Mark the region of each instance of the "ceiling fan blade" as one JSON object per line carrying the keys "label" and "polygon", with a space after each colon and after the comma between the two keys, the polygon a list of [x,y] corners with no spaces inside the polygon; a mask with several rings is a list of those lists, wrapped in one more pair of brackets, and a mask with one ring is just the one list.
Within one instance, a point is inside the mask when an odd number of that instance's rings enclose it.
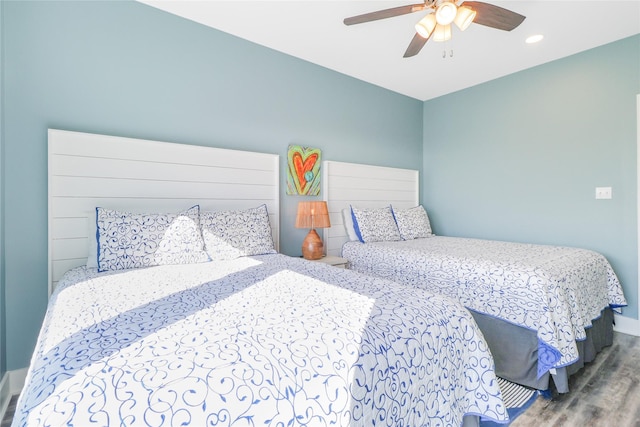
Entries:
{"label": "ceiling fan blade", "polygon": [[415,4],[386,9],[364,14],[346,18],[343,21],[345,25],[350,25],[368,22],[388,18],[411,13],[423,10],[427,7],[425,3],[418,3],[420,4]]}
{"label": "ceiling fan blade", "polygon": [[411,57],[417,55],[427,42],[429,38],[425,38],[416,33],[410,43],[405,52],[403,56],[405,58]]}
{"label": "ceiling fan blade", "polygon": [[525,16],[519,14],[492,4],[476,1],[466,1],[462,4],[469,7],[477,12],[477,14],[473,22],[479,24],[493,28],[508,31],[512,30],[521,24],[524,20]]}

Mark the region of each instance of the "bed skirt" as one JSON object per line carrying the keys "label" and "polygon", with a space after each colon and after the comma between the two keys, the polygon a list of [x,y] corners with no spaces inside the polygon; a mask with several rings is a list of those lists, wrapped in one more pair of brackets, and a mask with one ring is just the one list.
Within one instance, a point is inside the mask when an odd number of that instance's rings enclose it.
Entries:
{"label": "bed skirt", "polygon": [[586,340],[576,342],[580,358],[572,364],[562,368],[557,368],[555,374],[546,373],[541,377],[537,379],[538,340],[536,331],[527,329],[484,314],[470,311],[480,328],[491,350],[496,367],[496,375],[512,382],[540,390],[547,390],[551,387],[550,379],[553,378],[553,385],[559,393],[565,393],[569,391],[568,378],[582,368],[584,364],[593,361],[598,353],[605,347],[613,344],[613,311],[609,308],[605,308],[601,316],[592,322],[593,326],[586,330]]}

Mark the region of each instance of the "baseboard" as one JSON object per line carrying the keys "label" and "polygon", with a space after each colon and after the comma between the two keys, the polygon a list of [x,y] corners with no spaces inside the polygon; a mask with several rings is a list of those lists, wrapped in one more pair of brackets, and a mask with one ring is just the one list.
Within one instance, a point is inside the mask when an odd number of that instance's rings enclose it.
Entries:
{"label": "baseboard", "polygon": [[614,314],[614,320],[615,322],[614,327],[614,331],[634,336],[640,336],[640,320],[631,318],[616,314]]}
{"label": "baseboard", "polygon": [[10,390],[12,395],[20,394],[24,386],[28,370],[28,368],[23,368],[16,370],[10,371]]}

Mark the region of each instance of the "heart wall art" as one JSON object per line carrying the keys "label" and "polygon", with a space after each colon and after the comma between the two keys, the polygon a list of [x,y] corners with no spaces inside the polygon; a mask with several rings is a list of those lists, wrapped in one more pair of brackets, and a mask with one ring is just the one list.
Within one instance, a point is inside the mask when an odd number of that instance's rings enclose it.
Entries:
{"label": "heart wall art", "polygon": [[301,195],[316,196],[320,194],[320,178],[321,150],[316,148],[304,147],[296,145],[289,145],[287,159],[288,159],[287,176],[287,195]]}

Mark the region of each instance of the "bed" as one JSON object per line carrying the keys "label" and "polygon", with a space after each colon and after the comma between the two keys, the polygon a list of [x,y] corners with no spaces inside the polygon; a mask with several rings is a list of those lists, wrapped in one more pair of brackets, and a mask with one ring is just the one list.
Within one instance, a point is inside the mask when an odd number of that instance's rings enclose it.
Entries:
{"label": "bed", "polygon": [[[341,230],[330,231],[325,237],[329,242],[329,251],[335,251],[348,260],[351,269],[446,295],[459,301],[472,312],[489,345],[495,359],[497,375],[510,381],[543,390],[549,388],[551,377],[558,392],[568,392],[568,377],[589,361],[605,346],[611,345],[613,334],[613,311],[627,304],[618,279],[605,256],[585,249],[440,236],[432,234],[426,211],[418,203],[417,171],[333,162],[325,162],[325,197],[333,213],[332,224]],[[366,191],[360,184],[366,182]]]}
{"label": "bed", "polygon": [[[481,414],[490,419],[505,420],[505,411],[493,373],[491,356],[467,311],[447,299],[372,277],[365,279],[355,272],[276,254],[197,264],[162,266],[103,273],[82,266],[63,276],[54,293],[13,426],[42,425],[373,425],[462,425],[464,414]],[[427,299],[431,304],[409,304],[405,301]]]}
{"label": "bed", "polygon": [[[504,423],[508,419],[493,368],[493,358],[473,318],[464,307],[448,297],[382,279],[277,253],[278,201],[278,156],[249,154],[255,165],[238,152],[53,130],[49,134],[51,298],[14,417],[13,426],[56,425],[478,425],[480,417]],[[203,169],[196,180],[189,164],[195,162]],[[263,191],[255,192],[247,182],[256,178]],[[237,160],[238,167],[230,167],[229,155]],[[176,172],[167,175],[164,166]],[[135,211],[123,210],[135,204]]]}

